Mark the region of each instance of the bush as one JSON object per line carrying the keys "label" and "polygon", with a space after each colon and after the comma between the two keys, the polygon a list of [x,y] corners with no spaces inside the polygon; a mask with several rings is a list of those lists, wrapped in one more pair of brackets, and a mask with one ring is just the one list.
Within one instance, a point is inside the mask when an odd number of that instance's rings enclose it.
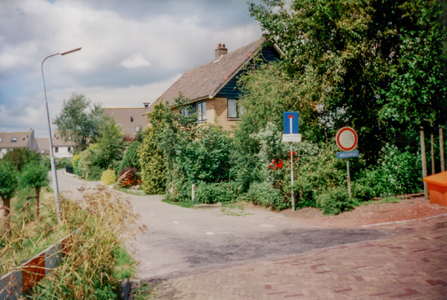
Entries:
{"label": "bush", "polygon": [[74,171],[75,174],[80,175],[79,172],[78,167],[79,161],[82,155],[82,153],[81,153],[74,155],[74,156],[72,160],[73,167]]}
{"label": "bush", "polygon": [[124,168],[129,167],[131,167],[141,171],[141,167],[138,154],[138,150],[141,144],[140,142],[136,141],[129,146],[124,154],[122,161],[120,163],[118,170],[120,173]]}
{"label": "bush", "polygon": [[65,169],[66,166],[72,166],[72,161],[68,158],[56,158],[56,165],[57,169]]}
{"label": "bush", "polygon": [[249,200],[256,204],[261,205],[267,207],[271,207],[277,211],[291,207],[291,203],[286,201],[279,190],[271,187],[267,182],[256,183],[256,182],[251,184],[249,190],[247,194]]}
{"label": "bush", "polygon": [[116,175],[114,170],[108,169],[109,170],[105,170],[102,174],[101,179],[106,185],[111,185],[115,183],[116,181]]}
{"label": "bush", "polygon": [[30,163],[35,162],[40,162],[40,159],[41,155],[40,154],[30,150],[27,148],[15,148],[10,151],[9,151],[3,156],[2,160],[4,161],[8,161],[19,171],[21,171],[23,167]]}
{"label": "bush", "polygon": [[340,213],[344,211],[348,211],[354,208],[359,205],[357,199],[353,198],[349,198],[348,192],[346,188],[335,188],[328,193],[317,196],[317,204],[319,208],[321,208],[324,214],[335,215]]}
{"label": "bush", "polygon": [[211,204],[219,202],[230,202],[236,199],[235,193],[231,189],[229,185],[225,183],[204,183],[204,182],[197,185],[195,191],[195,201],[201,203]]}
{"label": "bush", "polygon": [[102,174],[104,171],[104,169],[103,169],[98,166],[91,166],[88,176],[88,180],[97,181],[99,181],[101,178]]}
{"label": "bush", "polygon": [[122,172],[120,172],[118,180],[118,185],[123,188],[126,188],[134,186],[138,186],[141,184],[141,180],[140,180],[136,169],[130,167],[126,167]]}

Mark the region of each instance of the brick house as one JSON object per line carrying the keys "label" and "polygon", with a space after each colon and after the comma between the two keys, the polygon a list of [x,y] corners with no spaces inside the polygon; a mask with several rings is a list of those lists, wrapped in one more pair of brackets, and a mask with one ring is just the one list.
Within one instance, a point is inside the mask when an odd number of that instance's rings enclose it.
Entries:
{"label": "brick house", "polygon": [[186,72],[148,108],[150,113],[153,109],[154,105],[162,102],[166,102],[175,110],[175,100],[181,94],[188,99],[193,104],[198,115],[198,122],[207,122],[222,126],[224,130],[230,131],[235,123],[240,120],[240,116],[243,111],[238,102],[241,92],[236,85],[239,77],[247,66],[254,63],[252,58],[259,55],[260,59],[265,63],[278,60],[280,57],[279,51],[274,47],[264,45],[265,41],[261,39],[229,53],[225,45],[219,44],[215,52],[214,60]]}
{"label": "brick house", "polygon": [[0,133],[0,158],[9,151],[15,148],[27,148],[33,151],[39,152],[39,148],[34,135],[34,130],[30,128],[30,131],[26,132],[16,132]]}
{"label": "brick house", "polygon": [[144,107],[136,108],[105,108],[105,114],[112,116],[118,124],[122,127],[123,133],[125,137],[134,138],[137,132],[142,131],[148,124],[148,120],[146,114],[149,109],[149,103],[144,103]]}

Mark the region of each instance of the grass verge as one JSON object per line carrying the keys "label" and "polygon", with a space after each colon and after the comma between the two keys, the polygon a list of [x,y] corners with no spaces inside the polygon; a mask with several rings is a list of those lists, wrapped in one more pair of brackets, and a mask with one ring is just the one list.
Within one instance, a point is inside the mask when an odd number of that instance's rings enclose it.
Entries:
{"label": "grass verge", "polygon": [[194,208],[194,205],[198,203],[188,202],[174,202],[167,199],[163,199],[162,201],[166,203],[179,206],[187,208]]}

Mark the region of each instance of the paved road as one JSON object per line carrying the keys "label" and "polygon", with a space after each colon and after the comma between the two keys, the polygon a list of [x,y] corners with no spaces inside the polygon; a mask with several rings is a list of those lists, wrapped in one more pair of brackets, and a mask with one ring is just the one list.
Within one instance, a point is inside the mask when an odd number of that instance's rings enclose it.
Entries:
{"label": "paved road", "polygon": [[[134,209],[141,214],[144,222],[149,228],[148,232],[138,235],[137,240],[129,244],[129,249],[139,263],[137,267],[138,277],[144,279],[164,279],[180,277],[252,262],[284,258],[318,249],[372,240],[385,237],[397,232],[379,229],[339,229],[318,228],[289,221],[287,217],[270,211],[245,209],[242,216],[224,214],[221,209],[202,209],[196,210],[168,204],[161,201],[162,196],[143,196],[125,195],[129,196]],[[64,195],[73,199],[81,197],[76,189],[81,186],[93,187],[98,183],[82,181],[68,176],[59,171],[58,176],[61,191],[73,191]]]}

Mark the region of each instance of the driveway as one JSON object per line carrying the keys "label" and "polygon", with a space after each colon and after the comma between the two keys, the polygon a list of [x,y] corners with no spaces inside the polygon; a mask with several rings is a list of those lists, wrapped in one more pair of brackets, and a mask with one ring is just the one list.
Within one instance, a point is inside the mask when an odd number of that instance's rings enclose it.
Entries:
{"label": "driveway", "polygon": [[[138,277],[142,279],[164,279],[181,277],[244,264],[248,262],[258,262],[289,257],[293,255],[310,252],[319,249],[379,239],[394,234],[398,234],[399,230],[351,228],[324,228],[292,222],[287,216],[262,209],[245,209],[241,212],[230,214],[223,212],[221,208],[205,209],[190,209],[162,202],[162,196],[139,196],[124,194],[129,197],[132,205],[149,229],[146,233],[138,235],[136,241],[129,243],[128,248],[138,263],[137,267]],[[58,171],[60,191],[69,199],[78,199],[80,195],[77,189],[82,186],[93,187],[99,182],[87,182],[65,175],[62,171]]]}

